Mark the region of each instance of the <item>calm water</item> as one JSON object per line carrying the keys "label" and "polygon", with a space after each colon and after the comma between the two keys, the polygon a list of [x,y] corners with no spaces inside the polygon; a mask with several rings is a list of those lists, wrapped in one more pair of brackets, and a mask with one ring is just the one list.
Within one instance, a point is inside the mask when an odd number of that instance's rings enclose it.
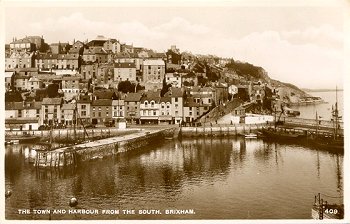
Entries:
{"label": "calm water", "polygon": [[[319,192],[331,196],[340,196],[343,192],[343,156],[300,146],[266,142],[258,139],[248,140],[237,138],[207,138],[205,139],[191,139],[179,141],[165,141],[136,152],[123,154],[116,157],[87,163],[75,170],[67,170],[60,172],[43,172],[36,170],[28,160],[30,149],[24,145],[6,146],[5,163],[5,180],[6,190],[11,190],[13,195],[6,200],[6,219],[48,219],[50,215],[18,215],[18,209],[69,209],[68,201],[74,194],[79,200],[78,208],[93,209],[159,209],[163,215],[52,215],[52,219],[180,219],[309,219],[315,194]],[[195,215],[164,215],[164,209],[195,209]],[[342,199],[324,197],[328,202],[342,203]]]}
{"label": "calm water", "polygon": [[320,97],[327,103],[311,105],[293,106],[292,108],[300,111],[301,115],[298,117],[302,118],[315,119],[316,117],[316,110],[318,115],[322,117],[321,119],[324,120],[329,120],[331,119],[332,105],[334,108],[334,106],[336,102],[336,98],[338,98],[338,105],[339,113],[342,117],[343,113],[343,105],[344,101],[343,96],[343,91],[338,91],[337,93],[334,91],[329,92],[307,92],[311,95]]}

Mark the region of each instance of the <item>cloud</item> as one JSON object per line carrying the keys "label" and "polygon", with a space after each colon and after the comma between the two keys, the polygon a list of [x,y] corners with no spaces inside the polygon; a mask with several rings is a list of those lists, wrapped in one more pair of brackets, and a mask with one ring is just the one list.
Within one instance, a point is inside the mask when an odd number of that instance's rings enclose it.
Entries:
{"label": "cloud", "polygon": [[338,30],[337,30],[332,26],[328,24],[325,24],[318,27],[310,27],[306,29],[302,30],[283,31],[281,32],[281,36],[285,39],[289,40],[290,42],[297,43],[311,43],[320,45],[326,47],[339,47],[339,48],[343,47],[344,35],[342,31]]}
{"label": "cloud", "polygon": [[265,68],[271,77],[283,81],[290,82],[302,87],[315,88],[331,87],[342,84],[343,64],[343,55],[342,51],[343,41],[343,33],[330,25],[325,24],[301,30],[290,30],[278,31],[274,30],[259,32],[254,32],[240,38],[222,36],[215,28],[192,22],[180,17],[175,17],[160,21],[154,25],[148,25],[142,21],[135,20],[116,23],[112,21],[104,22],[92,20],[80,13],[74,13],[67,16],[62,16],[58,18],[48,18],[39,23],[32,23],[29,27],[32,34],[42,33],[49,43],[76,39],[84,40],[93,38],[101,34],[107,37],[116,38],[123,42],[132,43],[136,46],[151,48],[163,52],[175,43],[183,51],[188,51],[201,54],[214,54],[220,56],[233,58],[237,60],[249,62]]}

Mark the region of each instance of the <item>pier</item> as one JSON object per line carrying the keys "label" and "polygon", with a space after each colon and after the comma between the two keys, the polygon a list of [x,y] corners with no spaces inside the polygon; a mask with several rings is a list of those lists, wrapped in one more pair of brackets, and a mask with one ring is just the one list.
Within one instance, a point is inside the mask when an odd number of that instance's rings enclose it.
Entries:
{"label": "pier", "polygon": [[160,140],[167,136],[176,134],[176,128],[172,127],[153,129],[144,129],[140,132],[136,133],[132,133],[127,135],[108,138],[60,148],[49,151],[50,150],[38,150],[35,159],[34,166],[39,167],[45,167],[54,168],[72,166],[78,166],[79,163],[96,159],[101,159],[108,156],[112,156],[120,153],[138,149],[142,147]]}

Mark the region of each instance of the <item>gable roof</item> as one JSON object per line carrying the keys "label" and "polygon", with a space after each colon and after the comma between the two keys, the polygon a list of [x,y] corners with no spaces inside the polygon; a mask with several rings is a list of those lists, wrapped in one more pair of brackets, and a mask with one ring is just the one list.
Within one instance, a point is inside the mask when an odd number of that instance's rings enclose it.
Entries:
{"label": "gable roof", "polygon": [[117,97],[116,93],[112,90],[98,90],[94,92],[93,95],[95,97],[98,99],[108,99],[112,100],[113,99],[117,99]]}
{"label": "gable roof", "polygon": [[165,62],[163,60],[159,59],[146,59],[145,61],[144,59],[143,65],[145,66],[154,65],[159,66],[157,65],[164,66],[165,64]]}
{"label": "gable roof", "polygon": [[142,94],[140,93],[128,93],[125,98],[124,101],[127,102],[139,102],[142,96]]}
{"label": "gable roof", "polygon": [[135,63],[115,63],[114,67],[117,68],[136,68],[136,67]]}
{"label": "gable roof", "polygon": [[111,99],[100,99],[92,101],[92,106],[110,106],[112,105],[112,101],[114,100]]}
{"label": "gable roof", "polygon": [[62,102],[62,98],[43,98],[42,104],[45,105],[60,105]]}

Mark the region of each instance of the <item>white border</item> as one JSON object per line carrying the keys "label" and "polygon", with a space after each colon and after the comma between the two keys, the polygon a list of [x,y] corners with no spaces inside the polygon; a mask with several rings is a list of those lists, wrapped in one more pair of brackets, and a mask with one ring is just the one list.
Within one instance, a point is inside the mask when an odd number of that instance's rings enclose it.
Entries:
{"label": "white border", "polygon": [[[203,1],[199,0],[185,1],[181,0],[153,1],[120,1],[116,0],[102,1],[97,0],[93,1],[73,0],[69,1],[30,1],[22,0],[20,1],[0,0],[0,66],[0,72],[5,70],[4,62],[5,62],[4,50],[5,38],[5,28],[4,24],[5,18],[4,12],[6,7],[65,7],[81,7],[83,2],[85,7],[92,7],[97,5],[107,7],[115,6],[146,7],[156,6],[161,7],[195,7],[199,5],[208,7],[219,6],[244,6],[248,7],[257,6],[275,7],[320,6],[328,7],[341,6],[344,8],[344,68],[343,76],[344,84],[344,116],[345,127],[349,127],[350,99],[350,46],[349,42],[350,38],[350,1],[342,0],[279,0],[240,0],[222,1],[209,0]],[[287,220],[140,220],[109,220],[111,221],[98,220],[98,223],[175,223],[256,223],[320,223],[320,221],[314,220],[292,220]],[[348,128],[345,128],[345,136],[344,173],[344,196],[345,212],[344,220],[323,220],[322,223],[350,223],[350,216],[349,212],[350,208],[349,199],[349,176],[350,168],[349,152],[350,144]],[[0,163],[1,165],[0,178],[2,184],[0,194],[0,223],[46,223],[49,221],[33,220],[5,220],[5,195],[4,167],[4,149],[0,155]],[[4,115],[4,79],[0,78],[0,105],[2,109],[0,115]],[[87,223],[96,223],[95,220],[76,221],[68,220],[66,221],[51,221],[48,223]],[[4,141],[4,116],[1,116],[2,121],[0,131],[0,144]]]}

